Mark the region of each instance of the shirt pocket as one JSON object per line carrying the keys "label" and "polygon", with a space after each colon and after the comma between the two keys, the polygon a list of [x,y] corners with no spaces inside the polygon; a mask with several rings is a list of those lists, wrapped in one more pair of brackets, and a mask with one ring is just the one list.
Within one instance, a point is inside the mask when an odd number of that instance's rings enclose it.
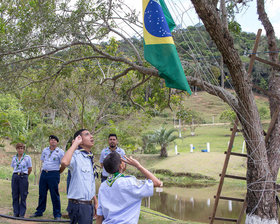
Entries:
{"label": "shirt pocket", "polygon": [[91,173],[89,172],[91,172],[90,168],[86,167],[82,167],[81,169],[81,173],[84,180],[89,180],[90,178]]}

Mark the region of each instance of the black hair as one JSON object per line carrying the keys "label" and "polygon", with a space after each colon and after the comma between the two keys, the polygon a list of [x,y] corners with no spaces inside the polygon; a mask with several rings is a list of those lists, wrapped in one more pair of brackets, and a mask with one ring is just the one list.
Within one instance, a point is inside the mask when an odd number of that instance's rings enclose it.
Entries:
{"label": "black hair", "polygon": [[77,136],[78,136],[84,131],[88,129],[81,129],[77,131],[76,131],[73,137],[74,140]]}
{"label": "black hair", "polygon": [[104,160],[103,163],[105,169],[108,173],[113,174],[119,171],[119,167],[121,163],[121,159],[120,155],[116,152],[114,152],[116,151],[112,152],[108,155],[107,156]]}
{"label": "black hair", "polygon": [[54,135],[50,135],[49,138],[49,140],[54,139],[58,142],[59,142],[59,141],[58,137]]}
{"label": "black hair", "polygon": [[113,137],[111,136],[116,137],[117,140],[117,135],[113,133],[112,133],[110,134],[109,134],[108,138]]}

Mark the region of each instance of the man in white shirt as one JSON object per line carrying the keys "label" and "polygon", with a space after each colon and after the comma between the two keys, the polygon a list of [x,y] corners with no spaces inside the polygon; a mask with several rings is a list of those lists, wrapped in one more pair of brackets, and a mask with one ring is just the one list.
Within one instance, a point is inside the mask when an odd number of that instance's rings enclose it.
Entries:
{"label": "man in white shirt", "polygon": [[104,160],[110,153],[115,151],[115,152],[119,153],[122,158],[124,158],[125,154],[125,151],[119,147],[116,145],[118,145],[118,141],[117,136],[116,134],[109,134],[108,138],[108,142],[109,146],[105,148],[101,151],[100,159],[99,161],[101,165],[101,168],[103,168],[101,176],[101,182],[105,181],[108,178],[109,174],[104,168],[103,166],[103,162]]}
{"label": "man in white shirt", "polygon": [[41,174],[39,184],[39,198],[38,207],[36,208],[36,212],[29,217],[38,217],[42,216],[46,208],[47,198],[47,193],[49,189],[53,206],[53,215],[55,220],[61,220],[61,207],[59,191],[58,187],[60,180],[60,175],[66,167],[60,166],[61,159],[64,155],[64,151],[57,146],[59,141],[58,137],[54,135],[49,135],[49,142],[50,146],[45,148],[42,152],[41,157],[41,161],[43,162]]}

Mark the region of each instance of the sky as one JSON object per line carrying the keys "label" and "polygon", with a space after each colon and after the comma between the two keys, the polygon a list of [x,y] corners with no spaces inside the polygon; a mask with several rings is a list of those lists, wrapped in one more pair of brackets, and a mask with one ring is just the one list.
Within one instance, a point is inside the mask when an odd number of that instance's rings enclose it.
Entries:
{"label": "sky", "polygon": [[[166,3],[177,25],[178,24],[182,23],[186,26],[194,25],[201,22],[195,12],[195,11],[190,2],[190,0],[165,0]],[[258,19],[256,12],[256,5],[255,1],[249,3],[248,5],[249,7],[243,9],[236,17],[237,22],[241,24],[242,31],[249,32],[257,33],[258,29],[263,29],[262,35],[266,34],[263,27]],[[280,38],[280,0],[265,0],[265,6],[268,16],[272,23],[274,27],[277,37]],[[142,11],[142,0],[124,0],[127,4],[138,11]]]}

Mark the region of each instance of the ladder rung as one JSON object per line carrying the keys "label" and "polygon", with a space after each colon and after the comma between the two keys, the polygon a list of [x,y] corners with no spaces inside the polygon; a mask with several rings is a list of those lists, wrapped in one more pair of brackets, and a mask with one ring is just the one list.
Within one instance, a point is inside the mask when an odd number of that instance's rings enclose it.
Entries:
{"label": "ladder rung", "polygon": [[[238,153],[232,152],[229,154],[231,155],[245,157],[247,157],[247,154]],[[226,150],[224,153],[225,154],[227,154]]]}
{"label": "ladder rung", "polygon": [[[231,175],[227,175],[226,173],[225,177],[234,179],[247,180],[247,179],[248,178],[239,176]],[[221,176],[221,174],[218,175]]]}
{"label": "ladder rung", "polygon": [[[215,220],[227,221],[232,222],[237,222],[237,219],[226,218],[218,217],[214,217]],[[209,219],[212,219],[212,217],[209,217]]]}
{"label": "ladder rung", "polygon": [[[244,199],[230,197],[220,196],[219,199],[228,200],[236,201],[240,202],[244,202]],[[216,196],[213,197],[216,198]]]}

